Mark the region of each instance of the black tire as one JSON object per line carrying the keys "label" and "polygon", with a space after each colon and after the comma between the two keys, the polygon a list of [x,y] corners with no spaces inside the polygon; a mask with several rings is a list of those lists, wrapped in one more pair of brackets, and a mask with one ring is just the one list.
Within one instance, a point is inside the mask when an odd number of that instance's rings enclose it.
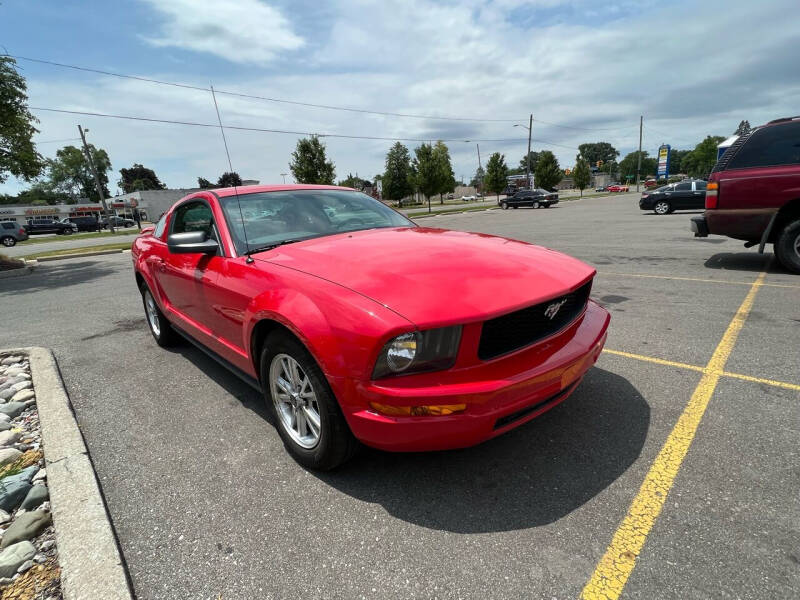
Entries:
{"label": "black tire", "polygon": [[[142,298],[145,315],[149,330],[158,345],[165,348],[175,346],[179,341],[179,336],[175,331],[160,309],[146,284],[143,284],[141,288]],[[148,307],[149,301],[152,301],[152,307],[153,313]]]}
{"label": "black tire", "polygon": [[[336,468],[352,457],[358,447],[358,443],[347,425],[338,402],[324,374],[308,350],[294,337],[284,331],[276,331],[267,336],[260,357],[260,375],[266,403],[272,412],[275,425],[289,454],[301,465],[310,469],[327,471]],[[287,355],[295,360],[310,381],[319,411],[320,422],[318,442],[312,448],[305,448],[293,439],[280,415],[272,396],[270,381],[270,369],[273,359],[279,355]]]}
{"label": "black tire", "polygon": [[777,240],[774,245],[774,250],[777,257],[780,262],[785,268],[794,273],[800,274],[800,220],[796,220],[787,224],[782,230]]}
{"label": "black tire", "polygon": [[501,207],[503,210],[507,210],[509,207],[508,203],[506,201],[502,201],[504,202],[501,202]]}
{"label": "black tire", "polygon": [[670,213],[674,210],[671,205],[667,200],[658,200],[655,204],[653,209],[655,213],[661,215],[665,215]]}
{"label": "black tire", "polygon": [[71,235],[73,232],[71,228],[67,228],[63,230],[62,231],[63,235]]}
{"label": "black tire", "polygon": [[0,241],[2,242],[3,246],[8,247],[12,247],[17,244],[16,243],[16,239],[10,236],[4,236]]}

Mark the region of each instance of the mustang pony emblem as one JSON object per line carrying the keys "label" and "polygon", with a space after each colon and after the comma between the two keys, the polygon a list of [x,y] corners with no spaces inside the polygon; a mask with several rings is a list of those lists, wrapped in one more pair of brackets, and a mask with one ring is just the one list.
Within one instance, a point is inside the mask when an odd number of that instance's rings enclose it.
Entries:
{"label": "mustang pony emblem", "polygon": [[555,302],[549,305],[544,312],[544,315],[551,320],[556,316],[560,309],[567,300],[566,298],[565,298],[558,302]]}

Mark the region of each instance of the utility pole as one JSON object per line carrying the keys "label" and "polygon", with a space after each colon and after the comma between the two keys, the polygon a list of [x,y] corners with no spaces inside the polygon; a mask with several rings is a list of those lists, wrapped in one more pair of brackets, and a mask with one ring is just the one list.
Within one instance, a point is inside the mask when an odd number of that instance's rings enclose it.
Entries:
{"label": "utility pole", "polygon": [[287,173],[283,173],[279,174],[283,177],[283,182],[285,185],[285,180]]}
{"label": "utility pole", "polygon": [[642,134],[643,120],[643,116],[640,116],[639,139],[639,148],[637,161],[636,184],[636,191],[639,192],[640,188],[640,170],[641,164],[642,142]]}
{"label": "utility pole", "polygon": [[530,174],[530,158],[531,148],[532,126],[532,113],[530,116],[528,131],[529,131],[528,140],[526,159],[526,184],[528,189],[532,189]]}
{"label": "utility pole", "polygon": [[103,213],[107,221],[111,234],[115,233],[115,228],[112,221],[111,221],[99,176],[95,166],[85,138],[84,131],[80,125],[78,125],[79,132],[81,137],[84,151],[87,160],[94,177],[97,192],[99,196],[103,209]]}
{"label": "utility pole", "polygon": [[[482,168],[481,163],[481,161],[479,143],[476,143],[479,167],[478,173],[479,171],[479,174]],[[479,175],[477,183],[477,191],[480,192],[482,191],[482,176]]]}

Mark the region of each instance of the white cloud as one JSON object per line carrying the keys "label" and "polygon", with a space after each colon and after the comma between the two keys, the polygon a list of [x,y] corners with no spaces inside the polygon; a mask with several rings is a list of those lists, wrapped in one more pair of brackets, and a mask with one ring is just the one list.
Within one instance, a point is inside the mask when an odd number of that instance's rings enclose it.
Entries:
{"label": "white cloud", "polygon": [[142,36],[146,41],[157,47],[175,47],[213,54],[237,63],[265,64],[271,61],[280,53],[300,49],[304,44],[304,40],[293,32],[291,25],[279,10],[258,0],[216,0],[199,2],[195,0],[144,0],[165,18],[159,36]]}

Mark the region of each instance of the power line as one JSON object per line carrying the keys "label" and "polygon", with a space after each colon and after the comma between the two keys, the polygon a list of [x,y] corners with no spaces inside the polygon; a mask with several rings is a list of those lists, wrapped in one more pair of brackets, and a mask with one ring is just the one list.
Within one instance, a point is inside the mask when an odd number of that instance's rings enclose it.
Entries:
{"label": "power line", "polygon": [[34,142],[38,144],[63,143],[73,141],[77,141],[81,139],[82,138],[66,138],[66,139],[39,141]]}
{"label": "power line", "polygon": [[[381,141],[429,142],[429,137],[419,138],[391,137],[328,133],[248,127],[229,125],[224,125],[225,129],[233,130],[295,135],[324,137],[348,139],[359,139]],[[213,124],[197,122],[113,114],[42,107],[29,107],[30,110],[89,116],[146,122],[191,126],[209,128],[218,128],[219,124]],[[502,139],[442,139],[438,141],[447,142],[463,142],[468,143],[479,142],[507,143],[524,141],[524,138],[506,138]],[[533,138],[536,142],[541,144],[572,149],[578,149],[573,147]]]}
{"label": "power line", "polygon": [[[216,89],[215,93],[231,96],[299,106],[356,113],[419,119],[468,122],[507,123],[514,123],[525,119],[504,119],[438,116],[373,110],[305,102]],[[120,73],[22,56],[7,55],[11,58],[64,68],[156,84],[207,92],[212,91],[205,87]],[[629,128],[630,127],[603,128],[592,128],[559,124],[534,118],[536,122],[555,127],[583,131],[615,131]]]}

